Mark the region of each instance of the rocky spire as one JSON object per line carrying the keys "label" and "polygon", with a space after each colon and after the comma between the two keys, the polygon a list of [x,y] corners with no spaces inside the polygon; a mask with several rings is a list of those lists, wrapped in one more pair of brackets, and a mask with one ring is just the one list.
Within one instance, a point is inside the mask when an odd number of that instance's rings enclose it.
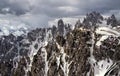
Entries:
{"label": "rocky spire", "polygon": [[110,26],[114,27],[118,25],[118,22],[114,14],[112,14],[111,17],[110,16],[107,20],[107,25],[112,25]]}
{"label": "rocky spire", "polygon": [[75,25],[75,28],[79,28],[82,24],[80,20],[78,20]]}
{"label": "rocky spire", "polygon": [[54,25],[53,24],[52,31],[51,29],[53,37],[55,37],[57,31],[57,27]]}
{"label": "rocky spire", "polygon": [[64,23],[62,19],[58,20],[58,31],[59,35],[63,35],[64,33]]}

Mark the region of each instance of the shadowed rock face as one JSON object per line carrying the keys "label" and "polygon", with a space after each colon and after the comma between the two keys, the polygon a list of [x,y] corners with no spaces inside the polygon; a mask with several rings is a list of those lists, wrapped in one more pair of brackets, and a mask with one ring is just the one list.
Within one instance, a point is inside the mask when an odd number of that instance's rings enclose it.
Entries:
{"label": "shadowed rock face", "polygon": [[119,23],[113,14],[112,16],[108,18],[107,23],[107,24],[112,26],[115,27],[118,25],[119,25]]}
{"label": "shadowed rock face", "polygon": [[58,31],[59,35],[63,35],[64,33],[64,23],[62,19],[61,18],[58,22]]}
{"label": "shadowed rock face", "polygon": [[97,12],[93,12],[89,14],[87,14],[87,15],[83,22],[84,25],[89,26],[94,26],[98,23],[101,23],[102,19],[103,21],[103,16],[101,16],[101,14]]}
{"label": "shadowed rock face", "polygon": [[[31,30],[27,35],[15,36],[11,34],[7,36],[1,36],[0,39],[0,76],[120,76],[119,71],[120,73],[120,63],[119,65],[120,57],[120,40],[119,27],[118,29],[119,24],[117,24],[114,16],[112,16],[106,20],[106,25],[104,24],[105,26],[96,26],[96,24],[103,24],[102,22],[105,20],[100,14],[96,12],[91,12],[93,13],[88,14],[83,22],[78,21],[76,24],[74,29],[72,30],[70,25],[64,25],[64,22],[61,20],[58,21],[58,27],[54,26],[51,28],[38,28],[34,30]],[[87,24],[87,23],[91,23],[92,24]],[[112,27],[108,27],[108,25],[110,26]],[[117,26],[112,26],[115,25]]]}

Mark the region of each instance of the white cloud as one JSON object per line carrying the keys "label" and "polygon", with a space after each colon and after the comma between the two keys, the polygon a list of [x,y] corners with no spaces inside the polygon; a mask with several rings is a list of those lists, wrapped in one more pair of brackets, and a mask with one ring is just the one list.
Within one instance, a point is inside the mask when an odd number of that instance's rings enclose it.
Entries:
{"label": "white cloud", "polygon": [[69,6],[62,6],[57,8],[60,10],[63,11],[70,13],[68,12],[72,12],[73,13],[78,11],[78,8]]}

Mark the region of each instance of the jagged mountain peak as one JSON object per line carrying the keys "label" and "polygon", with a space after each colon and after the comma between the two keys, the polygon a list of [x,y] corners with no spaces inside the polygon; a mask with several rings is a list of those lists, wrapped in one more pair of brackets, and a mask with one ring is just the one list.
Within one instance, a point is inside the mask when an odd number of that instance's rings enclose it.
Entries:
{"label": "jagged mountain peak", "polygon": [[94,12],[87,14],[85,18],[84,19],[83,23],[87,26],[94,26],[98,23],[101,23],[102,19],[103,21],[103,16],[99,13],[97,12]]}
{"label": "jagged mountain peak", "polygon": [[111,25],[113,27],[119,26],[120,25],[114,14],[113,14],[109,17],[108,17],[107,21],[107,25]]}
{"label": "jagged mountain peak", "polygon": [[[78,26],[82,27],[81,26],[89,28],[92,26],[106,26],[110,27],[119,26],[120,23],[118,22],[114,15],[111,15],[110,17],[102,15],[98,12],[94,12],[96,11],[86,14],[86,16],[82,16],[79,18],[80,17],[76,18],[69,18],[71,19],[65,18],[57,19],[54,21],[52,22],[54,23],[51,22],[52,25],[58,25],[56,26],[57,28],[60,23],[63,25],[59,26],[60,27],[65,27],[69,25],[67,24],[69,24],[72,30],[73,29],[76,27],[80,27]],[[75,21],[76,22],[72,23],[71,22]],[[70,21],[70,24],[69,23]],[[64,25],[66,26],[63,26]]]}

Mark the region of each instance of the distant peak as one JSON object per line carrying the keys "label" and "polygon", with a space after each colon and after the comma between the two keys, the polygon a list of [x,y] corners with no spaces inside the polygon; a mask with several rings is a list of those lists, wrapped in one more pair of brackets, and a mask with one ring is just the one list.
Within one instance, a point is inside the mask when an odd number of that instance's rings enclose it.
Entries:
{"label": "distant peak", "polygon": [[28,27],[25,23],[17,21],[3,20],[5,19],[2,20],[1,18],[0,23],[0,36],[6,35],[5,36],[12,34],[16,36],[19,36],[23,34],[26,34],[28,30]]}

